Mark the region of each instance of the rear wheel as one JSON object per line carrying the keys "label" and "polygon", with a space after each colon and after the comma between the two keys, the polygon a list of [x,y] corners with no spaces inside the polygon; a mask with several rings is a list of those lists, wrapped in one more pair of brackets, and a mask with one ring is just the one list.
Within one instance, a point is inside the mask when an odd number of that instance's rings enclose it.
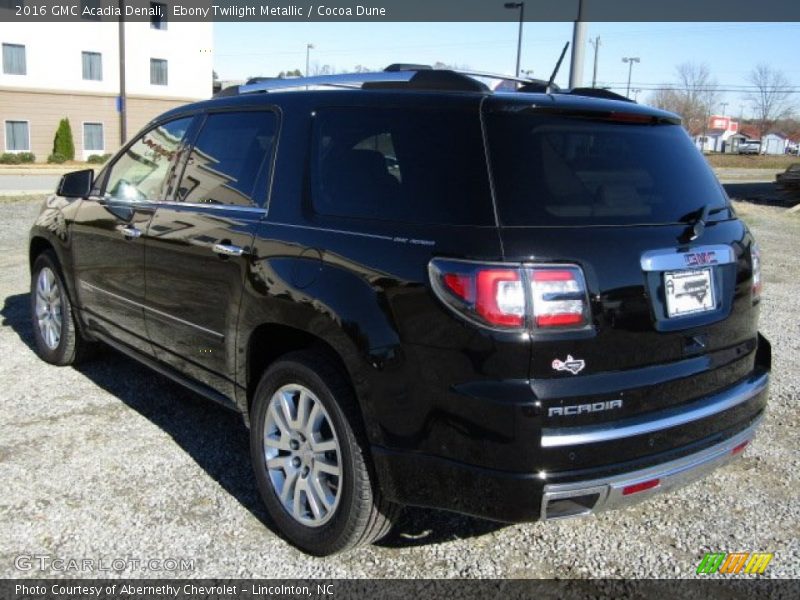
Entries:
{"label": "rear wheel", "polygon": [[399,507],[382,499],[369,463],[368,448],[362,431],[353,393],[344,376],[322,354],[298,351],[280,359],[265,372],[255,394],[251,420],[251,455],[260,492],[270,515],[282,534],[293,544],[310,554],[327,555],[372,542],[387,534]]}
{"label": "rear wheel", "polygon": [[32,271],[31,288],[31,315],[36,349],[41,358],[54,365],[68,365],[77,362],[86,352],[89,344],[81,336],[76,323],[71,304],[55,255],[50,251],[45,251],[36,258]]}

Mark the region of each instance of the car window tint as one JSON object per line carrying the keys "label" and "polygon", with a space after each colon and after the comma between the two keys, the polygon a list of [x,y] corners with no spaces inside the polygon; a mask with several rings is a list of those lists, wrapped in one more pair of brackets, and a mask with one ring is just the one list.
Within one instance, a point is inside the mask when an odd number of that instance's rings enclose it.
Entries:
{"label": "car window tint", "polygon": [[209,114],[191,151],[177,194],[177,199],[184,202],[248,206],[263,204],[264,198],[255,194],[256,182],[263,165],[270,162],[276,134],[277,120],[275,113],[267,111],[249,111]]}
{"label": "car window tint", "polygon": [[490,193],[478,113],[473,110],[435,110],[392,108],[325,108],[317,111],[313,141],[311,177],[312,203],[314,211],[321,215],[420,223],[466,225],[490,225],[493,221]]}
{"label": "car window tint", "polygon": [[684,222],[708,204],[716,215],[727,205],[727,198],[707,163],[680,126],[671,124],[651,125],[606,122],[599,120],[529,114],[488,114],[487,127],[491,162],[501,224],[509,226],[623,225]]}
{"label": "car window tint", "polygon": [[110,169],[105,191],[106,198],[130,201],[163,201],[168,195],[167,187],[169,182],[167,176],[177,162],[179,149],[192,118],[188,117],[165,123],[148,131],[122,154]]}

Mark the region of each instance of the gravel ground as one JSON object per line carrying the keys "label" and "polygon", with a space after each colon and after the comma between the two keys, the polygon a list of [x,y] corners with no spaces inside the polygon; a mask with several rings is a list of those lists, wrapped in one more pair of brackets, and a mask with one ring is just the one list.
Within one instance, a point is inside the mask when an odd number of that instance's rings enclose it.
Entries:
{"label": "gravel ground", "polygon": [[[26,238],[38,206],[37,202],[0,203],[0,298],[4,298],[0,331],[2,425],[0,436],[0,577],[63,575],[51,568],[21,571],[14,567],[19,555],[45,555],[54,558],[86,558],[110,564],[113,559],[194,559],[194,569],[186,572],[144,570],[131,565],[118,573],[125,576],[268,577],[520,577],[691,577],[705,551],[768,551],[776,554],[766,573],[770,577],[800,577],[800,452],[797,401],[800,394],[800,322],[796,312],[800,295],[800,262],[796,251],[800,218],[776,207],[743,205],[742,210],[763,247],[766,289],[761,323],[774,348],[774,372],[769,413],[758,438],[739,461],[688,488],[635,507],[587,519],[505,526],[441,512],[408,509],[393,533],[379,545],[324,559],[310,558],[287,545],[272,532],[255,487],[249,464],[246,432],[240,417],[201,399],[111,350],[80,369],[49,367],[34,355],[28,315]],[[97,570],[68,576],[108,576],[116,573]]]}

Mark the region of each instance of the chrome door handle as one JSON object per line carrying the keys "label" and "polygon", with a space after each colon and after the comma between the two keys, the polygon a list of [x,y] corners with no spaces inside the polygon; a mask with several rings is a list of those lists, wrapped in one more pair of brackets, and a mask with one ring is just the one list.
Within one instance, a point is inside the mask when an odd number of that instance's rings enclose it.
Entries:
{"label": "chrome door handle", "polygon": [[242,256],[244,253],[244,249],[238,246],[227,244],[217,243],[213,245],[213,252],[220,255],[231,256]]}
{"label": "chrome door handle", "polygon": [[138,238],[142,235],[142,231],[134,227],[131,226],[121,227],[120,232],[127,238],[134,238],[132,239]]}

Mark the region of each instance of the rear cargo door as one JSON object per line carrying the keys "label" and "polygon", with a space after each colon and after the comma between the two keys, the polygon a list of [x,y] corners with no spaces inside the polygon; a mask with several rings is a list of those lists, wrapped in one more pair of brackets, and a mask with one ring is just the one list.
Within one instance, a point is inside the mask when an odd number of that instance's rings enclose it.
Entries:
{"label": "rear cargo door", "polygon": [[602,111],[553,111],[491,99],[484,113],[505,261],[550,265],[571,264],[582,268],[592,322],[584,328],[532,325],[533,347],[530,372],[535,392],[550,412],[552,422],[574,425],[649,411],[684,402],[734,383],[753,369],[757,302],[752,295],[751,235],[735,215],[721,186],[682,128],[670,119],[649,115],[633,104],[628,114],[618,103],[598,103]]}

